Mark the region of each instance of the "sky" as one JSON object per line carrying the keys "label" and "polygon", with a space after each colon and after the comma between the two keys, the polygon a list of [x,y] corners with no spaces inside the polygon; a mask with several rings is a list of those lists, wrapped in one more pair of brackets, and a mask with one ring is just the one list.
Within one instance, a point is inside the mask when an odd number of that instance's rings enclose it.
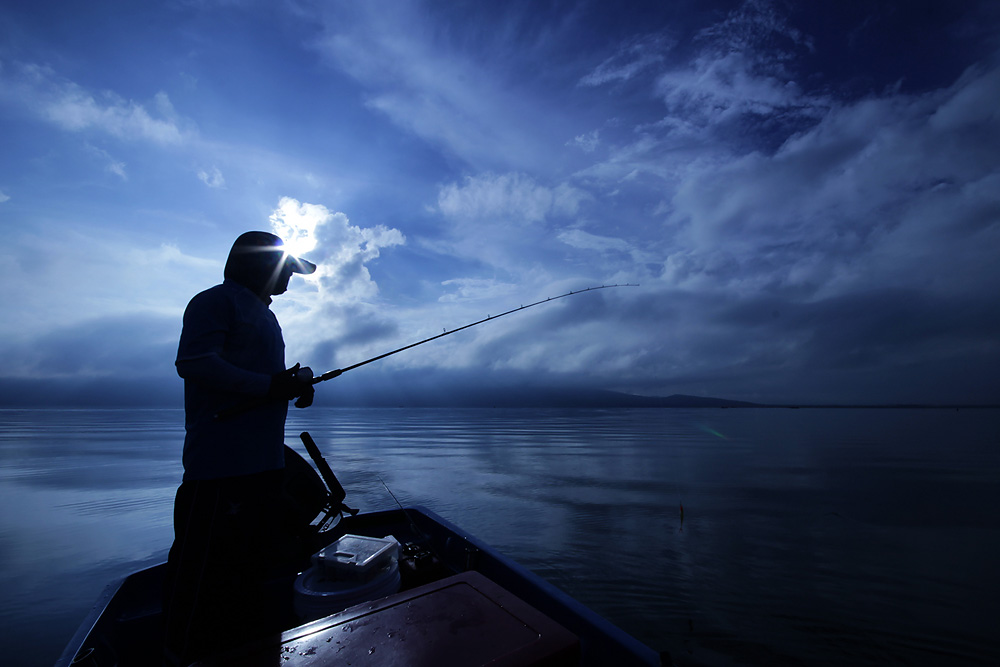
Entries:
{"label": "sky", "polygon": [[504,317],[360,368],[318,387],[317,403],[400,403],[433,396],[447,403],[475,391],[594,390],[657,396],[683,394],[776,403],[1000,403],[1000,7],[994,1],[600,1],[214,0],[53,2],[34,0],[0,5],[0,259],[6,268],[0,335],[0,404],[179,405],[182,384],[173,367],[183,308],[194,294],[219,282],[231,241],[248,229],[272,230],[321,268],[313,277],[297,277],[272,306],[284,329],[287,359],[325,372],[509,309],[590,286],[638,284],[575,295]]}

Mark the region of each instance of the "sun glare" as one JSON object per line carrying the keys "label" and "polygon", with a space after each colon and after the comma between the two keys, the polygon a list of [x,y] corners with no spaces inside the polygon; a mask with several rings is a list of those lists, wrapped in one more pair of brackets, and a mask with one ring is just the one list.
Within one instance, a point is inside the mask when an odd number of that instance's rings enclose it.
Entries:
{"label": "sun glare", "polygon": [[308,205],[301,206],[294,200],[283,198],[278,207],[270,216],[270,220],[274,233],[283,239],[287,253],[297,257],[315,249],[317,242],[315,235],[316,226],[323,218],[315,214]]}
{"label": "sun glare", "polygon": [[287,253],[296,256],[300,256],[316,248],[316,240],[310,229],[296,228],[288,226],[283,226],[283,228],[276,228],[275,232],[284,242]]}

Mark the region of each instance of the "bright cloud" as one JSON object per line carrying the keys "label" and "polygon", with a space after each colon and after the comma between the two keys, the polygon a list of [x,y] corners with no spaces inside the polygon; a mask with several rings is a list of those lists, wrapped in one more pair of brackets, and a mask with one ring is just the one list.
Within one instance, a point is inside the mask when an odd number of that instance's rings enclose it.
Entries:
{"label": "bright cloud", "polygon": [[269,218],[274,233],[282,237],[293,254],[305,254],[320,266],[315,275],[323,298],[340,302],[356,301],[374,297],[378,290],[365,264],[379,257],[382,249],[404,244],[406,239],[400,231],[380,225],[368,229],[351,225],[345,213],[329,211],[324,205],[304,203],[289,197],[283,197]]}
{"label": "bright cloud", "polygon": [[274,308],[285,325],[299,333],[287,339],[290,357],[316,359],[312,363],[335,364],[346,349],[360,355],[367,347],[396,332],[396,323],[386,318],[371,302],[378,296],[378,286],[366,265],[378,258],[384,249],[405,244],[406,239],[399,230],[379,225],[369,228],[352,225],[345,213],[332,211],[320,204],[305,203],[283,196],[269,218],[273,232],[282,237],[291,253],[305,256],[318,265],[316,273],[306,277],[313,290],[293,290],[276,301]]}

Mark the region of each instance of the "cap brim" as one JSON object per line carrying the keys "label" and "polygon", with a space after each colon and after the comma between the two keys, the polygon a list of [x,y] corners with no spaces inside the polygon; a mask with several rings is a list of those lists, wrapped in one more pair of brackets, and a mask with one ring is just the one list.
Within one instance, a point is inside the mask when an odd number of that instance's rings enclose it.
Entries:
{"label": "cap brim", "polygon": [[299,258],[288,255],[286,261],[290,267],[291,266],[294,273],[305,274],[311,274],[315,272],[317,268],[315,264]]}

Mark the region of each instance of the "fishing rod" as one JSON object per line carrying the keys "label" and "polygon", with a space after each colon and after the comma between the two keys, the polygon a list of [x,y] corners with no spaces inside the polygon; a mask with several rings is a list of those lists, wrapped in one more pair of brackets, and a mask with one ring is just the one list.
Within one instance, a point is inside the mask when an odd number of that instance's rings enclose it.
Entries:
{"label": "fishing rod", "polygon": [[[313,385],[336,378],[349,371],[438,339],[501,317],[552,301],[587,292],[604,289],[620,287],[638,287],[638,284],[625,283],[590,287],[579,290],[572,290],[566,293],[510,309],[497,315],[487,315],[487,317],[451,330],[445,330],[444,332],[379,355],[344,368],[331,370],[316,376],[310,377],[304,370],[297,372],[296,377]],[[229,409],[221,411],[215,415],[216,421],[233,417],[271,402],[270,398],[260,398]]]}
{"label": "fishing rod", "polygon": [[640,286],[636,284],[615,284],[587,288],[570,292],[554,297],[547,298],[536,302],[506,311],[495,316],[489,315],[485,318],[449,331],[447,329],[442,333],[377,356],[344,368],[329,371],[313,378],[312,385],[335,378],[346,372],[415,347],[492,320],[535,306],[562,298],[581,293],[591,291],[616,287],[625,287]]}

